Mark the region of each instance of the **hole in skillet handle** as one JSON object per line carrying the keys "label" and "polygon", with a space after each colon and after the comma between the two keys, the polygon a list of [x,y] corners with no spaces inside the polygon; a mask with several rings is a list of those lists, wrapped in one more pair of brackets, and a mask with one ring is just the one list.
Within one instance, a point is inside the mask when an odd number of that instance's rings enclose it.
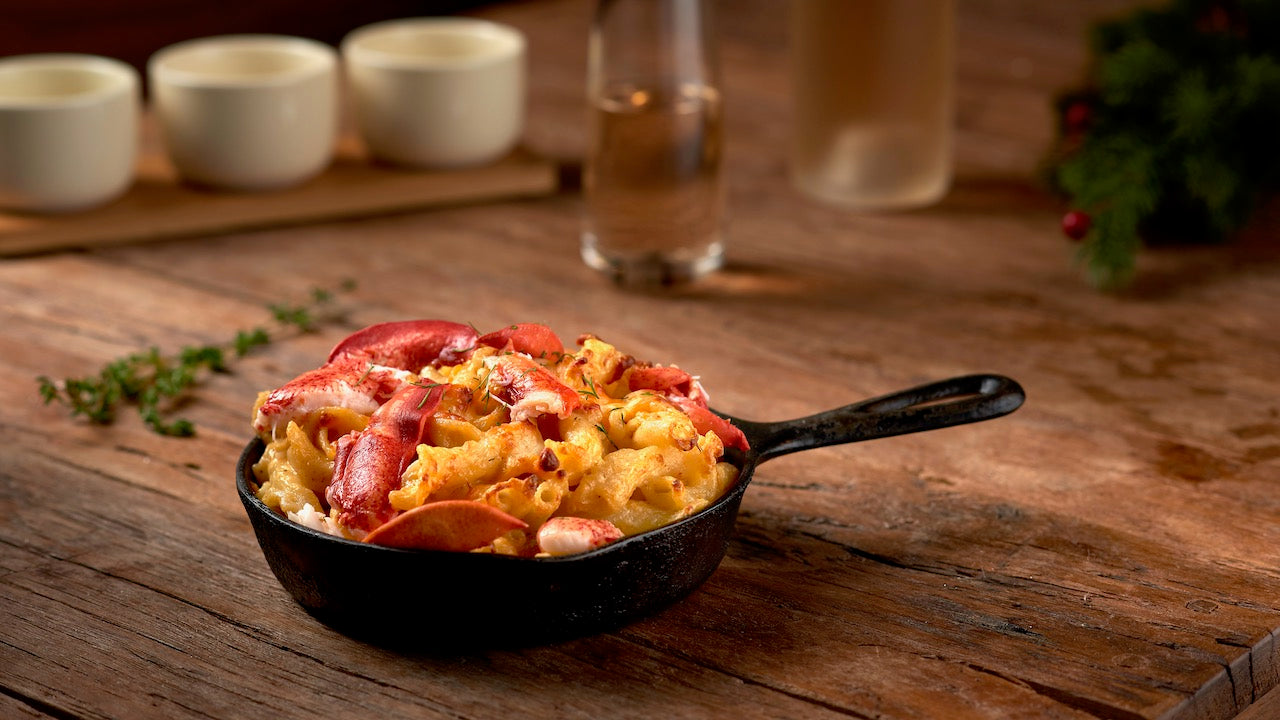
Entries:
{"label": "hole in skillet handle", "polygon": [[1025,401],[1025,391],[1016,381],[1000,375],[977,374],[952,378],[910,388],[797,419],[775,422],[757,422],[725,416],[745,433],[751,447],[744,461],[752,466],[771,458],[798,451],[933,430],[997,418],[1015,411]]}

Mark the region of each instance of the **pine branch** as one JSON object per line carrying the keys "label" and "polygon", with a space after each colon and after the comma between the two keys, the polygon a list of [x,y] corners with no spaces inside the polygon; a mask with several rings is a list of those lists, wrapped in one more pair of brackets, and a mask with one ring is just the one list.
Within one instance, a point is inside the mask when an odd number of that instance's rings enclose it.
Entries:
{"label": "pine branch", "polygon": [[1175,238],[1184,242],[1218,242],[1241,229],[1264,197],[1280,189],[1280,64],[1280,2],[1242,0],[1229,5],[1215,0],[1174,0],[1167,8],[1138,10],[1125,18],[1096,26],[1092,34],[1094,62],[1086,85],[1059,97],[1059,139],[1047,160],[1049,181],[1074,208],[1063,221],[1064,232],[1083,243],[1076,255],[1091,283],[1100,288],[1120,288],[1133,278],[1136,258],[1145,240]]}

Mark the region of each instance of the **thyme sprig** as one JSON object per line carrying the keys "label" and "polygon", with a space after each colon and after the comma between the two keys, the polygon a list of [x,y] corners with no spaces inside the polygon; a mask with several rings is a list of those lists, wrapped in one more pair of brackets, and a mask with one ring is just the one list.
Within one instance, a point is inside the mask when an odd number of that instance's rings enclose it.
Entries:
{"label": "thyme sprig", "polygon": [[428,391],[419,401],[416,406],[418,410],[425,407],[427,402],[431,395],[430,391],[435,388],[444,386],[448,383],[431,382],[410,381],[409,385],[427,390]]}
{"label": "thyme sprig", "polygon": [[[135,405],[145,425],[160,435],[186,437],[195,435],[195,425],[188,419],[170,417],[173,408],[182,401],[204,372],[224,373],[230,370],[229,358],[240,358],[272,342],[276,336],[265,327],[259,326],[240,331],[228,343],[185,346],[174,355],[165,355],[155,346],[108,362],[96,375],[58,380],[42,375],[36,378],[39,394],[45,404],[60,403],[66,405],[73,417],[82,416],[91,422],[104,425],[114,422],[122,405]],[[322,323],[339,320],[341,312],[332,307],[336,295],[333,291],[318,288],[312,291],[309,302],[295,305],[275,304],[267,306],[279,328],[275,331],[314,332]],[[343,281],[339,290],[352,291],[355,286],[353,281]]]}
{"label": "thyme sprig", "polygon": [[485,373],[478,383],[474,391],[479,392],[483,387],[483,394],[481,398],[481,403],[487,403],[491,396],[491,389],[489,383],[490,378],[493,372],[493,367],[491,366],[486,369]]}
{"label": "thyme sprig", "polygon": [[610,436],[607,430],[603,424],[597,423],[595,427],[603,436],[606,441],[616,450],[620,449]]}

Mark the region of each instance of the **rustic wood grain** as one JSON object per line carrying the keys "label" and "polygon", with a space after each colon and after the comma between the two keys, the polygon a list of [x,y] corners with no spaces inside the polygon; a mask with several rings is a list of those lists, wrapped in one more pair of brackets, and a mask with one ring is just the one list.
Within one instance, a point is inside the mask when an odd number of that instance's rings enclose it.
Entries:
{"label": "rustic wood grain", "polygon": [[1237,716],[1237,720],[1266,720],[1273,718],[1280,717],[1280,692],[1272,690],[1256,701]]}
{"label": "rustic wood grain", "polygon": [[[1275,322],[1280,280],[1274,216],[1264,217],[1239,244],[1145,252],[1137,286],[1121,294],[1098,294],[1082,284],[1056,226],[1061,207],[1034,184],[1034,167],[1052,132],[1047,99],[1081,72],[1088,20],[1131,7],[1127,1],[1048,4],[971,0],[961,3],[959,137],[956,187],[939,206],[906,214],[849,214],[798,198],[786,184],[787,85],[781,4],[752,0],[723,15],[731,203],[730,267],[702,284],[666,292],[621,292],[577,259],[578,198],[567,195],[0,261],[0,669],[0,716],[76,718],[315,717],[695,717],[1012,718],[1172,720],[1272,717],[1280,671],[1280,335]],[[439,316],[491,328],[516,320],[545,321],[567,339],[589,330],[637,355],[675,362],[700,374],[718,408],[754,420],[786,419],[945,376],[990,370],[1018,378],[1029,394],[1021,411],[993,422],[776,458],[757,470],[724,563],[685,601],[621,630],[544,647],[454,654],[394,651],[348,640],[301,612],[268,571],[231,484],[254,395],[315,364],[341,335],[370,321]],[[39,403],[34,377],[82,375],[138,348],[218,341],[269,319],[266,303],[299,299],[350,276],[359,280],[344,323],[313,335],[291,336],[204,382],[184,411],[200,428],[195,439],[158,438],[129,415],[110,427],[89,427]],[[540,157],[572,157],[580,150],[585,32],[591,4],[580,0],[502,3],[484,13],[522,27],[531,41],[529,148]]]}

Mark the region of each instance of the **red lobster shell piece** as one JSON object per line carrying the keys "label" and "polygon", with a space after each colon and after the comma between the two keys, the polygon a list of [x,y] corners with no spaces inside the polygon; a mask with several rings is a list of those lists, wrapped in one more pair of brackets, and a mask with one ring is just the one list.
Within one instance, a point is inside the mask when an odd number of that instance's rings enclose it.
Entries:
{"label": "red lobster shell piece", "polygon": [[427,431],[427,424],[441,401],[448,385],[419,386],[410,385],[397,392],[371,416],[369,424],[364,430],[347,434],[338,440],[334,462],[334,477],[326,492],[326,498],[331,506],[339,510],[338,522],[351,528],[369,531],[390,520],[397,512],[390,506],[389,493],[400,487],[403,472],[416,456],[416,450]]}
{"label": "red lobster shell piece", "polygon": [[502,350],[509,350],[539,358],[562,355],[565,347],[559,337],[548,326],[532,323],[520,323],[507,326],[499,330],[482,335],[477,339],[477,343]]}
{"label": "red lobster shell piece", "polygon": [[646,389],[658,392],[688,415],[698,433],[714,432],[727,448],[731,447],[745,451],[749,449],[749,443],[741,430],[708,409],[708,396],[695,377],[676,367],[649,366],[633,368],[628,379],[628,386],[632,391]]}
{"label": "red lobster shell piece", "polygon": [[354,333],[341,341],[331,350],[328,361],[333,362],[343,357],[355,356],[367,362],[416,371],[428,365],[455,364],[465,359],[475,347],[478,335],[475,329],[468,325],[440,320],[412,320],[374,324]]}
{"label": "red lobster shell piece", "polygon": [[705,402],[706,394],[695,377],[677,367],[665,366],[649,366],[645,367],[635,367],[628,379],[628,385],[632,391],[646,389],[655,391],[665,396],[675,395]]}
{"label": "red lobster shell piece", "polygon": [[564,384],[550,371],[527,355],[513,353],[491,357],[492,366],[488,379],[488,388],[490,395],[509,407],[512,421],[517,422],[548,414],[564,418],[582,404],[578,393]]}
{"label": "red lobster shell piece", "polygon": [[364,538],[364,542],[399,548],[466,552],[489,544],[507,532],[527,527],[526,523],[493,506],[470,500],[448,500],[425,504],[407,511],[378,527]]}

